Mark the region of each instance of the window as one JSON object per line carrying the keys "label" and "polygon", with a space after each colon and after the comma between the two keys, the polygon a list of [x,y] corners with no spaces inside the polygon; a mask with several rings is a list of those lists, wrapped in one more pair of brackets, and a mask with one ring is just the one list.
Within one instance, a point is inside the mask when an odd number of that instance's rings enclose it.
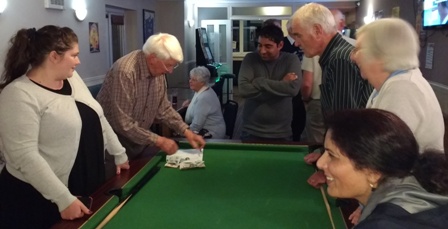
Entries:
{"label": "window", "polygon": [[234,56],[244,56],[245,53],[253,51],[257,49],[256,40],[256,36],[257,30],[261,27],[263,20],[233,20],[232,23],[233,50]]}

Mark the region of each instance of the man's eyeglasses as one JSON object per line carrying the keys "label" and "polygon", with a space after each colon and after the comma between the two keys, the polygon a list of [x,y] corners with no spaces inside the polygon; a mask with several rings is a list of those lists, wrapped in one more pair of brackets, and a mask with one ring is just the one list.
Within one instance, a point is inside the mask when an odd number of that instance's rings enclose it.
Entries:
{"label": "man's eyeglasses", "polygon": [[161,61],[163,66],[167,72],[168,70],[169,72],[169,68],[172,70],[176,69],[179,65],[177,62],[177,64],[173,66],[169,66],[169,67],[165,65],[166,64],[162,61]]}

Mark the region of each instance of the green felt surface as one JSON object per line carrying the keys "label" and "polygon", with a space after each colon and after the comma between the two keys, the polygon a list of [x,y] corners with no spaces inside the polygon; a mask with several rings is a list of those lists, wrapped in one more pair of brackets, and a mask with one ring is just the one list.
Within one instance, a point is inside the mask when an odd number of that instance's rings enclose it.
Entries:
{"label": "green felt surface", "polygon": [[[148,172],[151,167],[160,166],[161,168],[154,177],[141,188],[108,224],[104,228],[260,228],[332,228],[321,192],[313,188],[306,183],[307,178],[314,172],[314,168],[304,163],[303,158],[307,152],[307,147],[300,146],[229,144],[208,144],[204,152],[205,169],[181,170],[163,167],[165,160],[160,157],[156,158],[141,171],[136,177],[135,182],[142,179],[143,174]],[[338,228],[344,228],[342,218],[338,208],[333,208],[333,218]],[[124,189],[130,190],[137,186],[130,181]]]}
{"label": "green felt surface", "polygon": [[115,196],[113,196],[110,200],[105,203],[99,211],[95,212],[95,214],[87,221],[80,227],[82,228],[95,228],[101,223],[103,219],[107,217],[107,216],[119,203],[119,198]]}

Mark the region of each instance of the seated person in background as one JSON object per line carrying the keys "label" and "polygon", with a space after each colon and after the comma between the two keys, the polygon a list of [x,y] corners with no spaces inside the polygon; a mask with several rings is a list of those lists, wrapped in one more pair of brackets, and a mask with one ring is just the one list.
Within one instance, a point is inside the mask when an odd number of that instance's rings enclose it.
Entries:
{"label": "seated person in background", "polygon": [[354,198],[364,207],[356,229],[369,228],[386,228],[390,229],[401,228],[445,228],[448,224],[448,163],[445,155],[437,151],[427,150],[420,155],[418,144],[407,124],[402,121],[399,117],[388,111],[376,109],[365,109],[361,110],[349,110],[338,112],[327,120],[328,130],[325,137],[325,152],[317,162],[318,168],[324,171],[328,185],[327,191],[330,196],[341,198]]}
{"label": "seated person in background", "polygon": [[92,96],[81,78],[74,70],[79,63],[78,36],[69,28],[49,25],[38,29],[20,29],[10,41],[11,45],[6,56],[5,69],[2,75],[3,81],[0,86],[3,90],[0,94],[0,135],[2,144],[1,151],[5,157],[6,165],[0,175],[0,228],[48,228],[61,219],[71,220],[82,217],[91,212],[82,202],[77,199],[75,195],[91,195],[104,181],[104,150],[115,156],[116,171],[118,175],[121,169],[128,169],[129,165],[125,151],[103,114],[102,108]]}
{"label": "seated person in background", "polygon": [[243,110],[243,122],[242,127],[241,140],[252,141],[286,141],[291,140],[292,134],[291,128],[292,114],[292,97],[296,96],[299,90],[302,77],[299,58],[295,55],[290,53],[281,52],[283,45],[283,33],[281,29],[274,25],[267,25],[261,28],[258,39],[258,52],[248,53],[243,59],[239,73],[238,82],[240,96],[245,99]]}
{"label": "seated person in background", "polygon": [[174,140],[159,135],[150,131],[151,126],[155,120],[159,120],[173,130],[185,136],[193,148],[203,148],[205,144],[204,139],[191,131],[167,98],[167,91],[166,74],[171,74],[183,60],[183,53],[179,41],[172,34],[160,33],[151,36],[147,39],[141,50],[135,50],[117,60],[107,73],[97,98],[104,110],[105,115],[108,119],[113,129],[117,134],[122,145],[126,148],[126,152],[131,160],[145,155],[147,147],[155,145],[168,154],[173,154],[177,151],[178,147]]}
{"label": "seated person in background", "polygon": [[221,108],[220,102],[215,92],[209,87],[208,83],[210,80],[210,72],[206,67],[200,66],[192,69],[190,72],[189,86],[195,93],[191,101],[184,101],[183,107],[188,106],[185,117],[185,122],[190,125],[190,129],[194,132],[198,133],[203,129],[207,130],[211,137],[211,138],[220,139],[225,137],[226,128]]}

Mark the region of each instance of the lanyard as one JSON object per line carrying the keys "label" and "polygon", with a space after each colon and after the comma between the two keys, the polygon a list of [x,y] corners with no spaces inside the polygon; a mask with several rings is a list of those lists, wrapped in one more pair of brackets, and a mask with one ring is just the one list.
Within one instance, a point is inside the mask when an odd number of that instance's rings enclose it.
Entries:
{"label": "lanyard", "polygon": [[375,88],[373,96],[371,100],[372,105],[373,103],[373,101],[377,95],[378,95],[380,90],[381,90],[382,85],[384,85],[385,82],[391,78],[397,75],[408,72],[408,70],[399,70],[392,72],[386,79],[381,86],[379,90],[377,91]]}

